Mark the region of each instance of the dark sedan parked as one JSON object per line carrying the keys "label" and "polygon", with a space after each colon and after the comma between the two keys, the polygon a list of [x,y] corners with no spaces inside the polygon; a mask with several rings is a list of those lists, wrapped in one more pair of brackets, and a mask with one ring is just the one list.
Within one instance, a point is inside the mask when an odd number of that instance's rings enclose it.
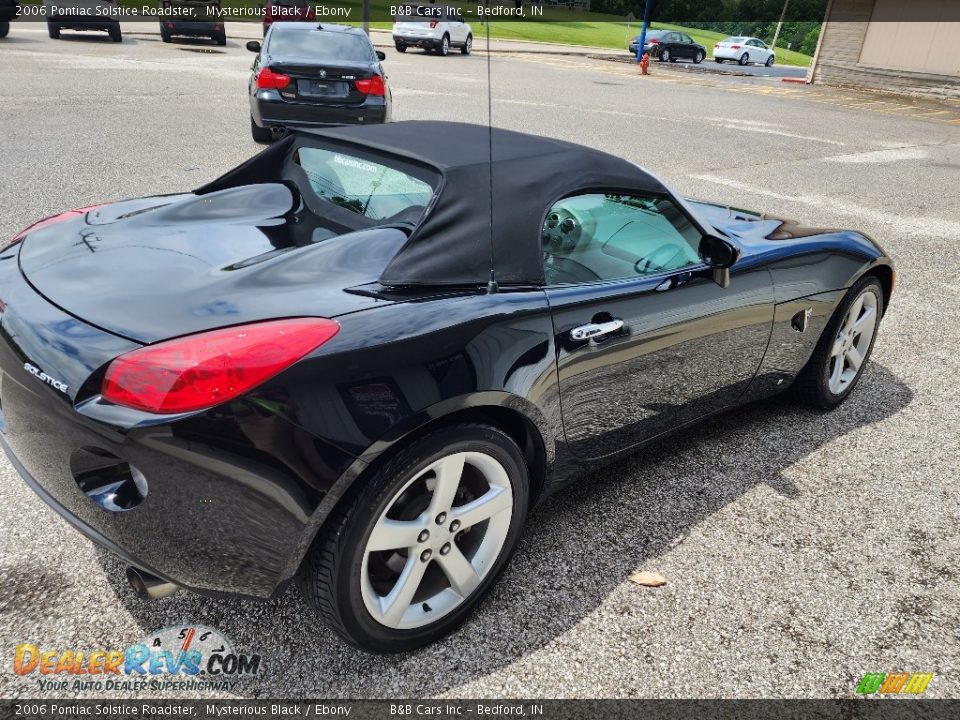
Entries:
{"label": "dark sedan parked", "polygon": [[271,25],[263,42],[249,41],[246,49],[259,54],[253,64],[249,87],[252,137],[259,142],[267,142],[279,131],[294,126],[316,126],[342,124],[377,124],[389,121],[391,112],[391,95],[381,63],[386,54],[374,49],[368,37],[361,29],[343,25],[283,22]]}
{"label": "dark sedan parked", "polygon": [[630,161],[574,144],[482,126],[435,121],[293,132],[252,159],[194,192],[136,199],[63,213],[26,228],[0,254],[0,439],[14,466],[39,496],[79,530],[127,560],[132,587],[151,598],[179,589],[273,598],[293,579],[325,620],[353,644],[379,651],[405,651],[435,640],[461,623],[505,568],[534,505],[578,476],[675,430],[695,434],[694,421],[794,386],[800,399],[830,410],[849,397],[866,366],[895,283],[892,262],[873,240],[856,231],[810,229],[763,214],[686,200]]}
{"label": "dark sedan parked", "polygon": [[[688,34],[676,31],[660,30],[650,30],[646,35],[644,47],[644,52],[650,54],[654,58],[664,62],[674,62],[679,59],[688,59],[697,64],[701,63],[706,56],[706,49],[701,45],[695,42]],[[636,55],[640,36],[636,36],[631,41],[629,47],[632,54]]]}
{"label": "dark sedan parked", "polygon": [[19,4],[19,0],[0,0],[0,38],[6,37],[9,31],[10,26],[10,22],[16,18],[18,12]]}
{"label": "dark sedan parked", "polygon": [[160,31],[162,42],[169,43],[176,36],[209,38],[221,46],[226,46],[226,33],[221,14],[220,0],[162,0],[162,8],[174,11],[160,20]]}

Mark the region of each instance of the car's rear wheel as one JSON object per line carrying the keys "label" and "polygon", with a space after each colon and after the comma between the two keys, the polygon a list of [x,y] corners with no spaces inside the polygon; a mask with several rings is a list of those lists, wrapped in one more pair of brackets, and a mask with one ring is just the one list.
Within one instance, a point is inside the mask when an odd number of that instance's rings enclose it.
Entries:
{"label": "car's rear wheel", "polygon": [[694,59],[694,63],[697,64],[701,64],[704,59],[705,55],[702,51],[698,51],[695,56]]}
{"label": "car's rear wheel", "polygon": [[167,43],[171,43],[171,36],[169,32],[165,30],[161,29],[161,38],[162,42]]}
{"label": "car's rear wheel", "polygon": [[775,61],[775,56],[771,55],[767,60],[765,64],[767,68],[768,67],[772,67],[774,65]]}
{"label": "car's rear wheel", "polygon": [[270,128],[263,128],[257,125],[252,115],[250,116],[251,132],[253,140],[259,143],[267,143],[272,141],[273,134]]}
{"label": "car's rear wheel", "polygon": [[665,48],[660,54],[659,59],[661,62],[665,62],[672,61],[672,57],[670,51]]}
{"label": "car's rear wheel", "polygon": [[796,386],[797,392],[804,401],[817,408],[827,410],[834,408],[846,399],[859,381],[872,353],[878,326],[883,313],[884,292],[880,282],[876,277],[868,276],[857,283],[849,290],[824,331],[810,360],[798,378]]}
{"label": "car's rear wheel", "polygon": [[216,35],[215,34],[214,39],[218,46],[226,46],[226,36],[225,31],[221,33]]}
{"label": "car's rear wheel", "polygon": [[4,38],[8,35],[9,31],[10,25],[9,21],[0,21],[0,38]]}
{"label": "car's rear wheel", "polygon": [[473,40],[472,35],[468,35],[464,44],[461,48],[461,53],[464,55],[470,55],[472,52],[472,46]]}
{"label": "car's rear wheel", "polygon": [[719,64],[723,64],[724,60],[724,59],[715,57],[714,59],[715,63]]}
{"label": "car's rear wheel", "polygon": [[450,41],[449,36],[445,34],[442,39],[438,49],[439,54],[442,56],[447,56],[449,53],[450,45]]}
{"label": "car's rear wheel", "polygon": [[60,28],[55,24],[48,22],[48,34],[51,39],[60,39]]}
{"label": "car's rear wheel", "polygon": [[396,50],[401,53],[405,53],[407,49],[407,45],[403,43],[397,43],[395,44]]}
{"label": "car's rear wheel", "polygon": [[415,649],[446,635],[464,621],[503,570],[513,552],[526,519],[530,481],[521,450],[505,433],[491,426],[470,424],[441,429],[405,448],[364,482],[357,495],[344,507],[334,511],[325,533],[315,542],[300,573],[303,594],[333,628],[354,645],[377,652],[401,652]]}
{"label": "car's rear wheel", "polygon": [[109,36],[113,42],[122,42],[122,34],[119,25],[109,28],[108,33]]}
{"label": "car's rear wheel", "polygon": [[739,61],[739,65],[744,66],[748,64],[749,62],[749,54],[745,53],[740,57]]}

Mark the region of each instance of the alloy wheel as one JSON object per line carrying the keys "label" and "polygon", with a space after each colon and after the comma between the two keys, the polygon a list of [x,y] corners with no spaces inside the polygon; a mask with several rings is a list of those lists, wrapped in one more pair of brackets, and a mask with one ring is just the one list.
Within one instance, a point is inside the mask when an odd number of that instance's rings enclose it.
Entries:
{"label": "alloy wheel", "polygon": [[841,325],[830,352],[828,385],[830,392],[836,395],[842,394],[857,377],[863,368],[864,360],[870,348],[879,318],[877,296],[866,289],[852,304]]}
{"label": "alloy wheel", "polygon": [[361,569],[361,593],[366,610],[380,625],[399,630],[417,628],[434,622],[451,613],[473,595],[493,567],[503,548],[510,529],[514,503],[512,483],[503,465],[489,454],[470,451],[446,455],[413,476],[393,497],[374,525],[365,546]]}

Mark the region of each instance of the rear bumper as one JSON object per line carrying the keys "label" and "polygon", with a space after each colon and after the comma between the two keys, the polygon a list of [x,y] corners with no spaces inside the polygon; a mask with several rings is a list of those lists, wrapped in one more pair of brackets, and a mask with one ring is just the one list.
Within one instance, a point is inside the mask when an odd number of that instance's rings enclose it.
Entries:
{"label": "rear bumper", "polygon": [[92,19],[85,16],[74,16],[61,14],[57,14],[47,19],[48,25],[62,29],[79,30],[93,30],[108,31],[119,27],[119,22],[113,19],[105,18]]}
{"label": "rear bumper", "polygon": [[393,37],[395,44],[401,44],[416,47],[427,48],[440,47],[442,40],[442,35],[412,34],[394,33]]}
{"label": "rear bumper", "polygon": [[181,21],[171,21],[162,21],[160,24],[161,29],[169,34],[174,35],[202,37],[214,37],[225,33],[222,24],[213,22]]}
{"label": "rear bumper", "polygon": [[[190,590],[212,595],[233,594],[262,599],[273,595],[294,575],[326,512],[320,502],[354,462],[354,457],[252,401],[242,400],[189,416],[163,417],[109,405],[95,394],[103,371],[112,358],[139,346],[76,320],[37,294],[23,279],[15,262],[0,266],[0,432],[0,444],[28,485],[52,508],[86,536],[137,567]],[[103,467],[107,474],[122,465],[136,467],[148,486],[142,501],[126,510],[108,509],[82,489],[77,478]],[[62,383],[58,390],[24,366],[30,364]]]}
{"label": "rear bumper", "polygon": [[390,102],[384,97],[369,97],[361,105],[317,105],[302,103],[294,103],[282,100],[275,91],[258,90],[255,96],[251,97],[251,113],[256,123],[262,127],[313,126],[355,124],[377,124],[390,121]]}

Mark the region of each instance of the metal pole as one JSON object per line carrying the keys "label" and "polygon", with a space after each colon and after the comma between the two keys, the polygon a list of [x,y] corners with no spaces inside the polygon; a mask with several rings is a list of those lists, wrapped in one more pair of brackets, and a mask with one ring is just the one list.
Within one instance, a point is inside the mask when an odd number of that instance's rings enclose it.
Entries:
{"label": "metal pole", "polygon": [[641,32],[638,40],[636,60],[639,64],[643,54],[646,38],[647,31],[649,26],[652,7],[654,0],[645,0],[643,22]]}
{"label": "metal pole", "polygon": [[369,37],[370,27],[369,29],[370,15],[370,0],[363,0],[362,7],[362,12],[363,30]]}
{"label": "metal pole", "polygon": [[784,4],[775,33],[771,46],[772,49],[775,49],[776,45],[784,20],[787,11],[789,0],[785,0]]}

